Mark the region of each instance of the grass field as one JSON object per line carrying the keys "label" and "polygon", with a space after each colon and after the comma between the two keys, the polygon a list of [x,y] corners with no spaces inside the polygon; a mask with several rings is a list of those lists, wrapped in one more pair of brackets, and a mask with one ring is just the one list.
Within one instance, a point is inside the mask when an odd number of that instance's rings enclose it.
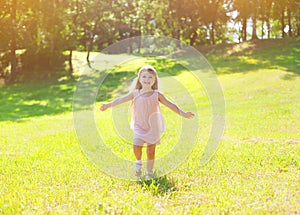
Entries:
{"label": "grass field", "polygon": [[[110,177],[100,171],[81,151],[73,124],[72,103],[76,82],[64,80],[4,86],[0,86],[0,125],[1,131],[0,144],[0,214],[7,214],[300,214],[300,52],[300,39],[286,39],[252,42],[235,45],[204,47],[200,49],[214,67],[222,86],[226,104],[226,126],[222,141],[216,154],[205,166],[199,167],[198,163],[201,157],[202,146],[206,143],[210,129],[211,107],[207,96],[204,91],[188,72],[177,66],[172,67],[174,76],[162,77],[165,92],[185,109],[193,108],[168,85],[170,79],[181,80],[195,100],[200,126],[198,141],[189,157],[176,169],[165,176],[149,181],[142,180],[137,182]],[[162,70],[167,70],[172,64],[152,58],[128,62],[112,72],[99,91],[96,108],[104,101],[111,99],[122,91],[126,91],[126,80],[133,76],[136,68],[145,63],[151,63]],[[95,121],[98,129],[112,151],[122,158],[133,160],[131,146],[113,133],[112,111],[101,113],[95,109]],[[157,156],[161,157],[168,152],[178,137],[181,119],[176,115],[163,107],[168,129],[161,144],[157,149]],[[77,52],[77,58],[81,60],[81,55]]]}

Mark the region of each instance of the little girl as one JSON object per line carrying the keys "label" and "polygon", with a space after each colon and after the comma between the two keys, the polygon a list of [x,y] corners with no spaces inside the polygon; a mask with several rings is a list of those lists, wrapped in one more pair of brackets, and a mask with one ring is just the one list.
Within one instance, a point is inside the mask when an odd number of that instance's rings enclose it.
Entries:
{"label": "little girl", "polygon": [[106,109],[131,100],[132,102],[132,112],[131,127],[134,132],[133,149],[136,159],[135,165],[136,176],[141,176],[142,160],[142,148],[145,142],[147,145],[146,179],[152,177],[154,164],[156,144],[160,144],[160,133],[164,131],[164,122],[160,110],[159,102],[166,106],[181,116],[187,118],[195,117],[193,113],[183,111],[173,103],[168,100],[162,93],[158,91],[158,78],[157,73],[153,67],[149,65],[146,65],[139,70],[134,89],[126,95],[116,99],[108,103],[103,104],[100,108],[101,111],[105,111]]}

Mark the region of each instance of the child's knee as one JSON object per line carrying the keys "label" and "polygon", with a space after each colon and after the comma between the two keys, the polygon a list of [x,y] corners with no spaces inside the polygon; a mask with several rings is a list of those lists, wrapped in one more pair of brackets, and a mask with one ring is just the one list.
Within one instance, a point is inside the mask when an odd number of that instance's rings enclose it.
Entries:
{"label": "child's knee", "polygon": [[149,146],[148,144],[147,149],[146,151],[148,156],[154,155],[155,153],[155,151],[156,145],[154,144],[150,145]]}

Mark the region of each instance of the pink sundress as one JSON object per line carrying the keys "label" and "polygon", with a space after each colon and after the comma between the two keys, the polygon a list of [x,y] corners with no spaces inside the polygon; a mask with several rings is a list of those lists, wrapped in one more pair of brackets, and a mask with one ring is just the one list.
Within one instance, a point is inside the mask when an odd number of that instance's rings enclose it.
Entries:
{"label": "pink sundress", "polygon": [[160,110],[159,102],[158,97],[158,92],[159,91],[155,90],[150,93],[145,93],[141,95],[139,90],[135,90],[134,93],[133,105],[132,109],[131,128],[134,132],[134,139],[140,139],[147,143],[152,144],[160,144],[160,133],[165,130],[164,120]]}

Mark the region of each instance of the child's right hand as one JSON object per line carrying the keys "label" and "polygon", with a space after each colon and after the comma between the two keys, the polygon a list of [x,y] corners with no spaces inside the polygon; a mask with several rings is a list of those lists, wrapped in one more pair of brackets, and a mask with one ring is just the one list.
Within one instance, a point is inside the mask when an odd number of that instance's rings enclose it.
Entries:
{"label": "child's right hand", "polygon": [[109,109],[109,105],[107,104],[102,104],[100,108],[101,111],[105,111],[108,107]]}

